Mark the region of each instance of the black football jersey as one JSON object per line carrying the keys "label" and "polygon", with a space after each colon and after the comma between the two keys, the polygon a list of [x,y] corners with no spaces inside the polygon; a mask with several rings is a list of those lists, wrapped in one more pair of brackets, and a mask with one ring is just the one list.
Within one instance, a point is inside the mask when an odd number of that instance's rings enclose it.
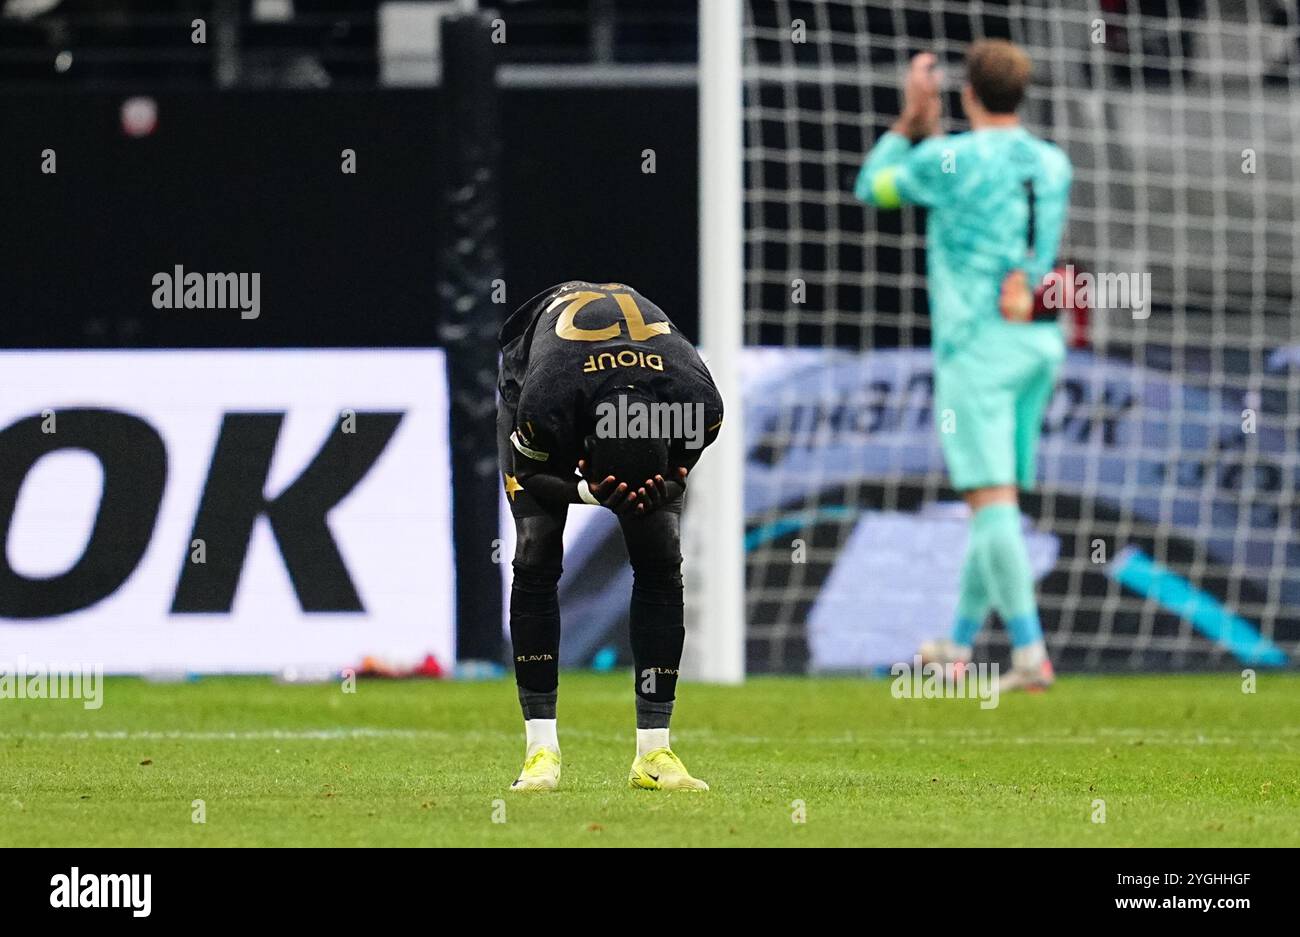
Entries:
{"label": "black football jersey", "polygon": [[[502,354],[498,386],[504,405],[514,411],[516,451],[537,462],[545,462],[558,472],[570,471],[582,454],[582,441],[597,428],[596,403],[616,397],[621,390],[662,403],[702,404],[706,447],[716,436],[722,420],[722,400],[699,353],[656,304],[624,284],[569,281],[543,291],[516,310],[503,327],[499,337]],[[699,452],[683,453],[681,442],[673,443],[677,462],[692,467]]]}

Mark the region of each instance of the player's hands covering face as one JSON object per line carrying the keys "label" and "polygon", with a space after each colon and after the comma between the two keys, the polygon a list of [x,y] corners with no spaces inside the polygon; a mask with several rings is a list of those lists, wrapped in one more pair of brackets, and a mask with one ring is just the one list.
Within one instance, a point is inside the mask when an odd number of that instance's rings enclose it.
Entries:
{"label": "player's hands covering face", "polygon": [[667,479],[662,475],[656,475],[651,479],[646,479],[641,487],[636,490],[637,500],[635,511],[639,515],[648,514],[663,507],[679,496],[684,489],[688,471],[684,466],[676,469],[677,479]]}
{"label": "player's hands covering face", "polygon": [[[602,506],[619,515],[627,514],[633,512],[637,506],[637,495],[627,483],[618,482],[611,474],[598,483],[589,483],[589,490]],[[578,469],[585,477],[586,471],[586,460],[579,460]]]}
{"label": "player's hands covering face", "polygon": [[[614,476],[608,476],[598,484],[589,483],[589,491],[603,506],[618,515],[632,514],[643,516],[663,507],[679,496],[684,490],[688,469],[679,466],[676,470],[676,478],[666,478],[662,475],[657,475],[650,479],[646,479],[640,487],[634,489],[625,482],[618,482]],[[578,460],[578,470],[585,475],[586,471],[586,460]]]}

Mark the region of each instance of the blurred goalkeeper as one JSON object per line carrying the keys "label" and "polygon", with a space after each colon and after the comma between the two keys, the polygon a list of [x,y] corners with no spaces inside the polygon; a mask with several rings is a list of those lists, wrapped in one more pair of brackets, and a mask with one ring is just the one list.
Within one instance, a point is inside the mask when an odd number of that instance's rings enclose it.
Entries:
{"label": "blurred goalkeeper", "polygon": [[1030,80],[1031,63],[1023,49],[1003,40],[983,40],[970,46],[961,100],[971,131],[940,136],[940,81],[933,54],[914,56],[905,80],[903,114],[870,152],[855,183],[856,198],[886,210],[908,203],[927,207],[927,282],[933,334],[936,418],[952,485],[963,494],[973,514],[969,544],[961,576],[957,618],[949,639],[926,644],[921,655],[929,661],[958,664],[970,661],[973,642],[990,609],[996,610],[1010,632],[1013,649],[1012,670],[1002,678],[1003,688],[1046,688],[1053,680],[1034,597],[1034,583],[1020,521],[1016,489],[1032,487],[1041,424],[1066,347],[1054,310],[1036,320],[1033,290],[1053,268],[1066,215],[1072,167],[1061,149],[1030,134],[1015,116]]}
{"label": "blurred goalkeeper", "polygon": [[660,790],[708,790],[706,783],[691,776],[669,745],[669,728],[684,640],[680,521],[686,478],[707,445],[715,440],[722,421],[722,402],[708,370],[694,348],[656,305],[626,285],[569,281],[542,292],[518,309],[502,328],[498,421],[500,465],[517,535],[510,606],[510,624],[518,692],[526,727],[526,761],[513,790],[552,790],[558,785],[561,762],[556,728],[560,631],[558,584],[562,567],[564,526],[570,504],[601,506],[617,515],[634,575],[630,609],[630,640],[635,669],[636,754],[629,777],[631,787]]}

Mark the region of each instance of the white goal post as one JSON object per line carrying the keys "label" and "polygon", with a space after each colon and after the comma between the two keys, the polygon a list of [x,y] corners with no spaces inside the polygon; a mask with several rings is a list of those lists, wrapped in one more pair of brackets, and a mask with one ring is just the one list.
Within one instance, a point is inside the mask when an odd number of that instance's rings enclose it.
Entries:
{"label": "white goal post", "polygon": [[699,83],[700,337],[702,349],[725,404],[724,429],[690,478],[686,517],[687,638],[683,670],[688,677],[709,682],[740,683],[745,674],[744,448],[740,372],[744,309],[743,212],[742,0],[699,0]]}

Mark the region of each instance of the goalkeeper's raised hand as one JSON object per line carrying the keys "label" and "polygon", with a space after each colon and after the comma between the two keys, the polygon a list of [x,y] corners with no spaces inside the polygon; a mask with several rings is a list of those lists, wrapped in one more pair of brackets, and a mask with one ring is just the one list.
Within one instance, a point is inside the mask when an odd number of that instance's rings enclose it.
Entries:
{"label": "goalkeeper's raised hand", "polygon": [[943,76],[942,72],[935,68],[936,56],[931,53],[920,53],[912,58],[904,80],[903,91],[904,106],[902,113],[892,128],[893,132],[901,134],[916,142],[939,133],[942,108],[939,92]]}

